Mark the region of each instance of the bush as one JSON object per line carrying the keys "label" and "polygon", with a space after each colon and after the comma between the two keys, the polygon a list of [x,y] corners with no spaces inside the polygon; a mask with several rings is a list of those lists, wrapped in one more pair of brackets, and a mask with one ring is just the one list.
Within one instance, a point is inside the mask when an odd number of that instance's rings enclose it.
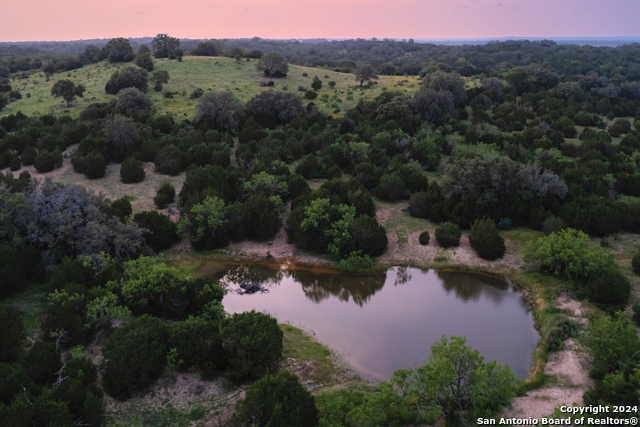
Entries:
{"label": "bush", "polygon": [[390,201],[396,201],[402,198],[404,194],[405,184],[400,175],[394,172],[395,173],[386,173],[382,176],[378,185],[376,188],[376,196],[383,200]]}
{"label": "bush", "polygon": [[430,240],[430,236],[428,231],[423,231],[419,236],[419,243],[422,245],[428,245]]}
{"label": "bush", "polygon": [[298,91],[301,92],[307,92],[307,88],[301,85],[299,86],[298,87]]}
{"label": "bush", "polygon": [[42,341],[37,341],[30,350],[23,363],[29,375],[36,384],[43,384],[51,382],[55,378],[55,374],[62,366],[61,358],[56,349],[55,343],[46,343]]}
{"label": "bush", "polygon": [[95,179],[104,177],[106,172],[106,161],[102,154],[98,151],[94,150],[82,159],[82,172],[90,179]]}
{"label": "bush", "polygon": [[252,425],[257,426],[281,426],[314,427],[318,425],[318,414],[314,398],[300,382],[297,376],[287,371],[282,371],[275,376],[268,375],[252,384],[247,390],[244,400],[240,401],[231,420],[231,425],[238,426]]}
{"label": "bush", "polygon": [[613,261],[611,263],[601,268],[590,275],[587,280],[585,287],[586,292],[590,300],[604,304],[621,304],[626,302],[630,295],[631,287],[629,280],[626,277],[619,269]]}
{"label": "bush", "polygon": [[360,252],[364,255],[373,257],[381,255],[386,251],[388,244],[388,238],[385,229],[379,224],[375,218],[367,215],[361,215],[350,225],[348,230],[352,240],[353,246],[353,250]]}
{"label": "bush", "polygon": [[639,325],[640,327],[640,304],[634,304],[632,308],[633,312],[632,319],[638,327]]}
{"label": "bush", "polygon": [[177,225],[171,220],[169,216],[153,211],[144,211],[136,214],[133,219],[141,228],[149,230],[142,234],[146,244],[150,247],[157,253],[170,247],[175,242],[179,240],[177,232]]}
{"label": "bush", "polygon": [[22,345],[26,337],[22,319],[19,313],[18,313],[13,310],[8,310],[4,307],[0,307],[0,330],[3,332],[0,336],[0,361],[5,362],[12,362],[18,359],[22,351]]}
{"label": "bush", "polygon": [[340,168],[338,165],[334,165],[327,169],[325,176],[328,180],[337,179],[341,179],[342,175]]}
{"label": "bush", "polygon": [[459,246],[460,239],[462,234],[460,229],[458,225],[450,222],[446,222],[440,224],[436,227],[435,234],[436,239],[442,248],[447,248],[455,246]]}
{"label": "bush", "polygon": [[164,181],[157,191],[157,194],[154,198],[154,202],[158,209],[162,209],[166,208],[168,204],[173,202],[175,197],[175,187],[168,181]]}
{"label": "bush", "polygon": [[469,237],[469,241],[471,245],[476,251],[481,258],[492,261],[502,257],[506,249],[503,238],[499,235],[498,230],[492,220],[488,218],[476,219],[472,225]]}
{"label": "bush", "polygon": [[42,149],[39,154],[35,157],[34,162],[34,166],[37,171],[43,173],[49,172],[53,170],[56,165],[58,160],[55,154]]}
{"label": "bush", "polygon": [[543,222],[542,226],[542,230],[546,236],[548,236],[553,233],[556,233],[566,228],[566,224],[561,218],[554,216],[550,216]]}
{"label": "bush", "polygon": [[286,181],[288,185],[289,193],[289,197],[293,199],[297,198],[301,195],[306,194],[310,192],[310,188],[307,182],[302,175],[295,173],[288,175]]}
{"label": "bush", "polygon": [[237,379],[247,377],[259,378],[266,373],[271,366],[281,358],[283,349],[283,333],[280,329],[276,319],[268,315],[251,310],[251,312],[237,313],[223,322],[222,329],[222,339],[223,347],[229,358],[231,376]]}
{"label": "bush", "polygon": [[159,153],[156,155],[154,163],[158,172],[170,175],[178,175],[182,166],[182,152],[174,145],[168,145],[161,149]]}
{"label": "bush", "polygon": [[16,171],[20,169],[21,167],[21,163],[19,158],[14,156],[9,164],[9,166],[11,171]]}
{"label": "bush", "polygon": [[167,338],[167,329],[160,319],[145,315],[115,330],[113,334],[106,340],[102,349],[103,360],[103,383],[105,391],[119,400],[127,400],[133,392],[145,388],[161,375],[165,367],[167,350],[166,346]]}
{"label": "bush", "polygon": [[632,266],[635,273],[640,275],[640,251],[637,251],[639,252],[635,254],[632,259]]}
{"label": "bush", "polygon": [[307,90],[309,91],[306,91],[304,96],[306,100],[307,99],[312,100],[317,98],[318,95],[317,92],[316,92],[312,90]]}
{"label": "bush", "polygon": [[510,230],[512,226],[512,221],[510,218],[506,217],[507,218],[501,218],[498,224],[498,229],[503,230]]}
{"label": "bush", "polygon": [[280,227],[279,214],[278,207],[270,198],[263,194],[259,193],[248,198],[244,205],[243,212],[243,226],[245,237],[250,239],[265,240],[274,236]]}
{"label": "bush", "polygon": [[35,385],[25,369],[25,368],[20,365],[16,364],[0,363],[0,404],[10,404],[16,394],[21,393],[24,389],[33,394],[36,390]]}
{"label": "bush", "polygon": [[145,173],[142,161],[138,159],[132,158],[127,159],[121,164],[120,173],[121,178],[124,183],[135,183],[142,182],[145,177]]}
{"label": "bush", "polygon": [[181,370],[187,370],[191,368],[204,368],[210,374],[216,371],[221,371],[226,368],[227,363],[225,354],[222,347],[219,322],[201,317],[190,317],[186,320],[174,323],[169,330],[169,345],[171,357]]}
{"label": "bush", "polygon": [[134,67],[127,67],[119,71],[115,71],[111,76],[105,87],[106,93],[116,95],[120,90],[131,87],[135,87],[143,93],[146,93],[148,86],[148,73],[145,69]]}
{"label": "bush", "polygon": [[190,95],[190,99],[197,99],[201,97],[204,93],[204,90],[200,88],[196,88]]}
{"label": "bush", "polygon": [[31,146],[27,146],[23,151],[20,157],[22,164],[26,166],[35,164],[34,163],[37,155],[38,154],[35,148]]}
{"label": "bush", "polygon": [[118,199],[114,200],[110,205],[110,209],[108,209],[110,215],[116,216],[121,222],[125,222],[126,218],[131,216],[132,212],[132,207],[130,201],[125,197]]}
{"label": "bush", "polygon": [[411,194],[409,201],[409,211],[411,216],[419,218],[428,218],[430,211],[429,200],[426,191],[420,191]]}

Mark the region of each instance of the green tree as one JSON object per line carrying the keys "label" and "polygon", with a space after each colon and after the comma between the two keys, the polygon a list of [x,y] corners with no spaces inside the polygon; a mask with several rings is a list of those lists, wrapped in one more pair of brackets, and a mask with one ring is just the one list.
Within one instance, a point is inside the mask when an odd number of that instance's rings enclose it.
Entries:
{"label": "green tree", "polygon": [[286,77],[288,70],[288,65],[284,57],[277,53],[270,53],[265,55],[256,63],[256,67],[257,71],[265,73],[263,74],[269,78],[274,77]]}
{"label": "green tree", "polygon": [[176,38],[168,36],[167,34],[159,34],[153,38],[151,45],[152,45],[153,53],[156,58],[168,58],[172,56],[177,56],[176,52],[180,46],[180,40]]}
{"label": "green tree", "polygon": [[464,411],[470,420],[480,416],[488,416],[498,412],[510,404],[511,399],[515,397],[515,388],[517,381],[508,365],[499,365],[495,361],[486,363],[478,351],[466,346],[466,338],[453,336],[448,339],[444,336],[431,346],[431,354],[423,366],[414,370],[398,370],[393,375],[392,380],[400,390],[406,390],[407,396],[415,401],[422,418],[430,425],[443,415],[447,421],[455,421]]}
{"label": "green tree", "polygon": [[[0,307],[0,330],[2,330],[2,334],[0,336],[0,361],[5,362],[14,362],[22,352],[22,345],[26,337],[22,319],[19,313],[13,310],[8,310],[4,307]],[[13,266],[15,269],[15,264]]]}
{"label": "green tree", "polygon": [[168,336],[166,327],[159,318],[148,316],[143,316],[113,331],[102,347],[103,363],[103,379],[104,389],[112,396],[120,400],[127,400],[135,390],[140,390],[149,385],[162,374],[166,363],[167,348],[166,344]]}
{"label": "green tree", "polygon": [[141,160],[133,158],[128,158],[121,164],[120,173],[121,178],[124,183],[135,183],[142,182],[145,177],[145,173],[143,164]]}
{"label": "green tree", "polygon": [[316,91],[321,89],[323,84],[322,80],[321,80],[316,76],[314,76],[311,86]]}
{"label": "green tree", "polygon": [[584,343],[593,357],[594,363],[592,375],[596,378],[601,378],[607,374],[632,365],[637,362],[637,355],[640,350],[640,340],[637,333],[637,328],[630,320],[627,314],[623,312],[619,312],[612,316],[606,316],[593,320],[584,338]]}
{"label": "green tree", "polygon": [[136,56],[135,63],[138,67],[142,68],[150,72],[154,70],[154,65],[153,61],[151,57],[151,52],[148,46],[142,45],[138,51]]}
{"label": "green tree", "polygon": [[268,315],[253,310],[249,312],[237,313],[223,321],[222,328],[222,339],[223,347],[229,358],[231,376],[235,378],[253,377],[258,378],[265,374],[270,367],[281,358],[283,349],[283,332],[279,327],[276,319]]}
{"label": "green tree", "polygon": [[492,261],[502,257],[506,250],[503,238],[499,235],[498,230],[493,221],[489,218],[485,218],[475,220],[471,227],[471,231],[469,235],[469,241],[471,245],[477,252],[481,258]]}
{"label": "green tree", "polygon": [[195,204],[178,224],[178,229],[181,234],[186,233],[189,237],[193,246],[198,250],[207,249],[211,249],[224,246],[228,243],[228,233],[226,229],[227,220],[226,215],[226,209],[224,201],[216,197],[208,197],[200,204]]}
{"label": "green tree", "polygon": [[297,376],[287,371],[282,371],[275,376],[267,375],[254,383],[247,389],[245,397],[237,406],[231,424],[235,426],[244,426],[249,424],[258,427],[294,426],[299,427],[314,427],[318,425],[318,416],[314,398],[299,381]]}
{"label": "green tree", "polygon": [[105,85],[105,93],[116,95],[122,89],[134,87],[143,93],[146,93],[148,86],[148,73],[145,69],[134,67],[126,67],[119,71],[115,71],[110,77],[109,81]]}
{"label": "green tree", "polygon": [[154,85],[154,89],[157,93],[158,92],[162,91],[163,85],[169,82],[169,75],[168,71],[164,70],[160,70],[155,72],[151,75],[150,80]]}
{"label": "green tree", "polygon": [[128,39],[120,37],[121,38],[113,38],[106,44],[105,48],[108,53],[107,59],[109,63],[124,62],[129,62],[133,60],[135,56],[134,52]]}
{"label": "green tree", "polygon": [[56,82],[51,89],[51,95],[55,98],[62,97],[67,103],[67,108],[74,101],[76,97],[82,98],[84,93],[86,89],[82,84],[74,84],[71,80],[65,79]]}
{"label": "green tree", "polygon": [[229,91],[223,92],[211,92],[201,96],[197,106],[197,114],[195,120],[197,126],[205,130],[218,130],[227,131],[236,128],[243,120],[245,113],[244,107],[239,102],[235,100],[233,94]]}
{"label": "green tree", "polygon": [[369,63],[359,63],[356,72],[356,81],[360,82],[361,87],[365,81],[369,82],[370,81],[377,78],[376,69]]}
{"label": "green tree", "polygon": [[459,226],[450,222],[446,222],[440,224],[436,227],[435,234],[436,239],[442,248],[447,248],[455,246],[459,246],[460,239],[462,234]]}

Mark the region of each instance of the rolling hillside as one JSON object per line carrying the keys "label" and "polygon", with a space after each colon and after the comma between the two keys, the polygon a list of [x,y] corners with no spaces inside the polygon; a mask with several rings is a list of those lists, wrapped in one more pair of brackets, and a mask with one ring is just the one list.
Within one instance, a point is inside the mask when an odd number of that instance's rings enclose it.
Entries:
{"label": "rolling hillside", "polygon": [[[223,57],[205,57],[187,56],[180,62],[163,59],[155,59],[155,70],[167,70],[171,78],[162,91],[174,92],[173,98],[165,98],[162,93],[154,92],[150,84],[148,94],[154,102],[159,114],[169,113],[188,118],[195,117],[197,101],[188,97],[197,87],[207,91],[232,91],[238,100],[246,102],[257,93],[266,90],[289,91],[303,96],[304,92],[298,91],[299,85],[311,90],[312,77],[317,76],[324,82],[314,102],[325,113],[343,112],[355,105],[361,99],[373,99],[385,90],[412,93],[419,89],[419,82],[416,76],[407,77],[381,76],[372,87],[360,87],[353,74],[340,73],[324,69],[290,65],[288,77],[280,79],[274,78],[274,87],[260,86],[260,82],[268,80],[255,70],[255,60],[238,62],[234,59]],[[28,80],[11,80],[12,87],[21,91],[22,99],[9,104],[0,112],[1,116],[21,111],[26,115],[69,112],[75,118],[89,103],[104,102],[116,97],[105,93],[104,86],[113,72],[121,68],[134,65],[130,63],[109,64],[104,61],[71,71],[55,74],[47,83],[43,72],[33,73]],[[52,97],[49,92],[54,83],[61,79],[68,79],[86,86],[85,98],[77,100],[69,109],[64,101]],[[337,82],[334,88],[329,87],[330,80]]]}

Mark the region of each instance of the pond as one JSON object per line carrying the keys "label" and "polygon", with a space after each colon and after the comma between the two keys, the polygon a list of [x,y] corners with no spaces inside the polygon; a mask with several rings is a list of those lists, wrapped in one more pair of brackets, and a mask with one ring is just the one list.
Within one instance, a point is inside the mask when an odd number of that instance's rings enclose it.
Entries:
{"label": "pond", "polygon": [[492,276],[467,272],[423,270],[412,268],[396,267],[384,272],[365,274],[349,274],[322,267],[305,267],[289,262],[257,263],[237,263],[221,261],[208,261],[196,269],[197,275],[214,274],[227,292],[222,302],[226,311],[232,313],[254,310],[271,314],[282,323],[288,323],[315,334],[316,339],[335,352],[364,378],[388,381],[395,370],[413,368],[429,358],[431,345],[443,335],[466,335],[468,345],[480,351],[487,361],[494,360],[509,365],[518,378],[525,379],[533,363],[533,352],[539,337],[535,329],[531,308],[522,293],[503,280]]}

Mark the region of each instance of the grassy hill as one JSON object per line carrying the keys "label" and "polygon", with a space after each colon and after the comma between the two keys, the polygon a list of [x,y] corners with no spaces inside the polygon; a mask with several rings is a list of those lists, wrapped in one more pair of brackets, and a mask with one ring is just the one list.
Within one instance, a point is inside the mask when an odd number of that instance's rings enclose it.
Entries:
{"label": "grassy hill", "polygon": [[[148,93],[160,114],[168,113],[190,119],[195,117],[197,101],[188,97],[197,87],[207,91],[231,91],[238,100],[245,102],[258,93],[265,90],[288,91],[303,96],[303,92],[298,91],[299,85],[311,90],[312,77],[317,76],[324,82],[318,97],[313,101],[323,112],[332,113],[339,107],[341,113],[354,106],[361,99],[373,99],[385,90],[412,93],[419,89],[417,77],[381,76],[372,87],[360,87],[353,74],[340,73],[320,68],[313,68],[290,65],[288,77],[274,80],[274,87],[259,86],[261,81],[268,81],[255,68],[256,60],[238,62],[233,58],[185,56],[182,62],[164,59],[155,59],[155,70],[167,70],[170,75],[170,80],[163,90],[174,92],[174,98],[165,98],[162,93],[153,91],[151,83]],[[48,83],[43,73],[35,73],[25,80],[12,80],[11,85],[22,93],[23,98],[8,105],[0,112],[1,116],[21,111],[26,115],[69,112],[74,118],[91,103],[108,101],[116,96],[105,94],[104,86],[114,71],[133,64],[109,64],[104,61],[97,64],[92,64],[76,70],[55,74]],[[51,97],[50,90],[54,83],[62,79],[68,79],[86,86],[85,97],[77,100],[69,109],[64,101]],[[330,80],[337,82],[334,88],[329,87]]]}

